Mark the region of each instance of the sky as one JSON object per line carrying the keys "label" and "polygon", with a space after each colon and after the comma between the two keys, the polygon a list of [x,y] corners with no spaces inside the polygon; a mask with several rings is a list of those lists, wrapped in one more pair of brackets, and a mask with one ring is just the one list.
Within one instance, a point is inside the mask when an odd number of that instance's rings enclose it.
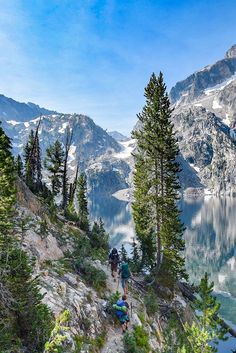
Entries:
{"label": "sky", "polygon": [[88,115],[99,125],[105,129],[119,131],[125,134],[129,134],[137,119],[136,114],[140,112],[144,103],[143,91],[153,71],[158,74],[162,70],[168,90],[178,81],[183,79],[195,71],[223,57],[227,49],[236,43],[236,0],[230,0],[91,0],[0,0],[0,93],[22,102],[33,102],[41,106],[65,113],[79,113]]}

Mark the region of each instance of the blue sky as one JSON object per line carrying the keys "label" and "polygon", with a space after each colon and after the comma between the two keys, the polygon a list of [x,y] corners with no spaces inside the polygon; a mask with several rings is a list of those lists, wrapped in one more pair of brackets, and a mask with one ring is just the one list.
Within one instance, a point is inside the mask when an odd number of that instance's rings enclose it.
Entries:
{"label": "blue sky", "polygon": [[230,0],[162,0],[125,0],[0,0],[1,9],[0,18],[0,92],[19,101],[30,101],[63,112],[76,112],[86,114],[93,118],[96,123],[109,130],[117,130],[128,134],[136,122],[136,115],[144,104],[143,91],[151,73],[163,71],[168,88],[194,71],[223,57],[226,50],[236,42],[236,0]]}

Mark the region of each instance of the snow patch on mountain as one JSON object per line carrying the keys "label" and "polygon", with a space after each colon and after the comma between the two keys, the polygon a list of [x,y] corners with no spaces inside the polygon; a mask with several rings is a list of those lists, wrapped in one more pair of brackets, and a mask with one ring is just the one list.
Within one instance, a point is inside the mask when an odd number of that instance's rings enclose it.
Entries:
{"label": "snow patch on mountain", "polygon": [[135,144],[136,140],[134,139],[128,139],[130,140],[120,142],[120,144],[123,148],[123,150],[121,152],[114,154],[114,157],[118,159],[129,159],[132,155],[133,150],[134,152]]}
{"label": "snow patch on mountain", "polygon": [[57,131],[59,131],[59,133],[64,134],[66,129],[68,125],[68,122],[64,122],[66,123],[63,123],[61,128]]}
{"label": "snow patch on mountain", "polygon": [[7,123],[14,126],[17,125],[21,124],[21,123],[14,120],[8,120]]}
{"label": "snow patch on mountain", "polygon": [[206,95],[210,95],[216,91],[220,91],[222,90],[233,81],[236,79],[236,73],[233,75],[228,79],[219,84],[218,84],[211,88],[205,90],[204,92]]}
{"label": "snow patch on mountain", "polygon": [[195,165],[191,163],[189,163],[192,168],[198,173],[200,172],[200,168]]}
{"label": "snow patch on mountain", "polygon": [[219,103],[215,97],[212,104],[212,108],[215,109],[221,109],[222,107]]}
{"label": "snow patch on mountain", "polygon": [[225,119],[222,120],[223,123],[229,126],[230,124],[229,114],[227,112],[226,115]]}

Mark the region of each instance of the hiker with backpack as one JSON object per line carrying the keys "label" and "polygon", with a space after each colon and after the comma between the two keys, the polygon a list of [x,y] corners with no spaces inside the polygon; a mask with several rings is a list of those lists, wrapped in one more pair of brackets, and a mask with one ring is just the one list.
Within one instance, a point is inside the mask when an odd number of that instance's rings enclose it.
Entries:
{"label": "hiker with backpack", "polygon": [[111,266],[111,274],[114,279],[114,281],[116,281],[115,276],[116,272],[117,274],[118,266],[120,262],[119,254],[116,248],[113,248],[110,254],[109,255],[109,263]]}
{"label": "hiker with backpack", "polygon": [[116,304],[113,305],[113,307],[116,311],[116,315],[118,319],[121,324],[122,332],[125,333],[128,328],[129,318],[128,312],[129,308],[129,305],[126,300],[127,300],[127,298],[125,294],[124,296],[123,294],[122,299],[119,299]]}
{"label": "hiker with backpack", "polygon": [[119,271],[119,275],[121,276],[121,281],[122,287],[124,291],[124,295],[127,296],[128,292],[128,281],[129,279],[132,275],[130,270],[129,267],[128,263],[124,261],[122,261]]}

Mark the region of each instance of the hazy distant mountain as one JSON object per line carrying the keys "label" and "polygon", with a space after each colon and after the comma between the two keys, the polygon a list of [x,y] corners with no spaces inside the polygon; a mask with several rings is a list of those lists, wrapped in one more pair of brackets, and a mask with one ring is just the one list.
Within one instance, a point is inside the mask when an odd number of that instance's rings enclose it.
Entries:
{"label": "hazy distant mountain", "polygon": [[23,121],[27,121],[37,117],[41,115],[41,114],[45,115],[57,113],[54,111],[39,107],[39,106],[33,103],[21,103],[14,100],[3,95],[0,95],[0,120],[8,120]]}
{"label": "hazy distant mountain", "polygon": [[[127,182],[130,172],[130,168],[126,161],[119,157],[119,153],[123,152],[123,147],[105,131],[93,122],[93,120],[86,116],[77,114],[53,114],[49,115],[43,115],[41,125],[39,130],[40,144],[43,156],[45,156],[46,148],[57,139],[63,143],[65,142],[67,126],[73,130],[72,144],[69,155],[69,163],[71,179],[75,173],[78,162],[81,171],[86,170],[88,176],[89,190],[98,193],[104,193],[111,194],[128,186]],[[14,154],[22,154],[24,146],[26,142],[31,129],[35,130],[39,120],[38,118],[32,120],[21,122],[13,120],[3,120],[2,125],[8,135],[12,138]]]}
{"label": "hazy distant mountain", "polygon": [[119,132],[115,131],[112,131],[107,133],[115,139],[115,140],[120,141],[124,141],[128,139],[128,138],[129,137],[125,136]]}

